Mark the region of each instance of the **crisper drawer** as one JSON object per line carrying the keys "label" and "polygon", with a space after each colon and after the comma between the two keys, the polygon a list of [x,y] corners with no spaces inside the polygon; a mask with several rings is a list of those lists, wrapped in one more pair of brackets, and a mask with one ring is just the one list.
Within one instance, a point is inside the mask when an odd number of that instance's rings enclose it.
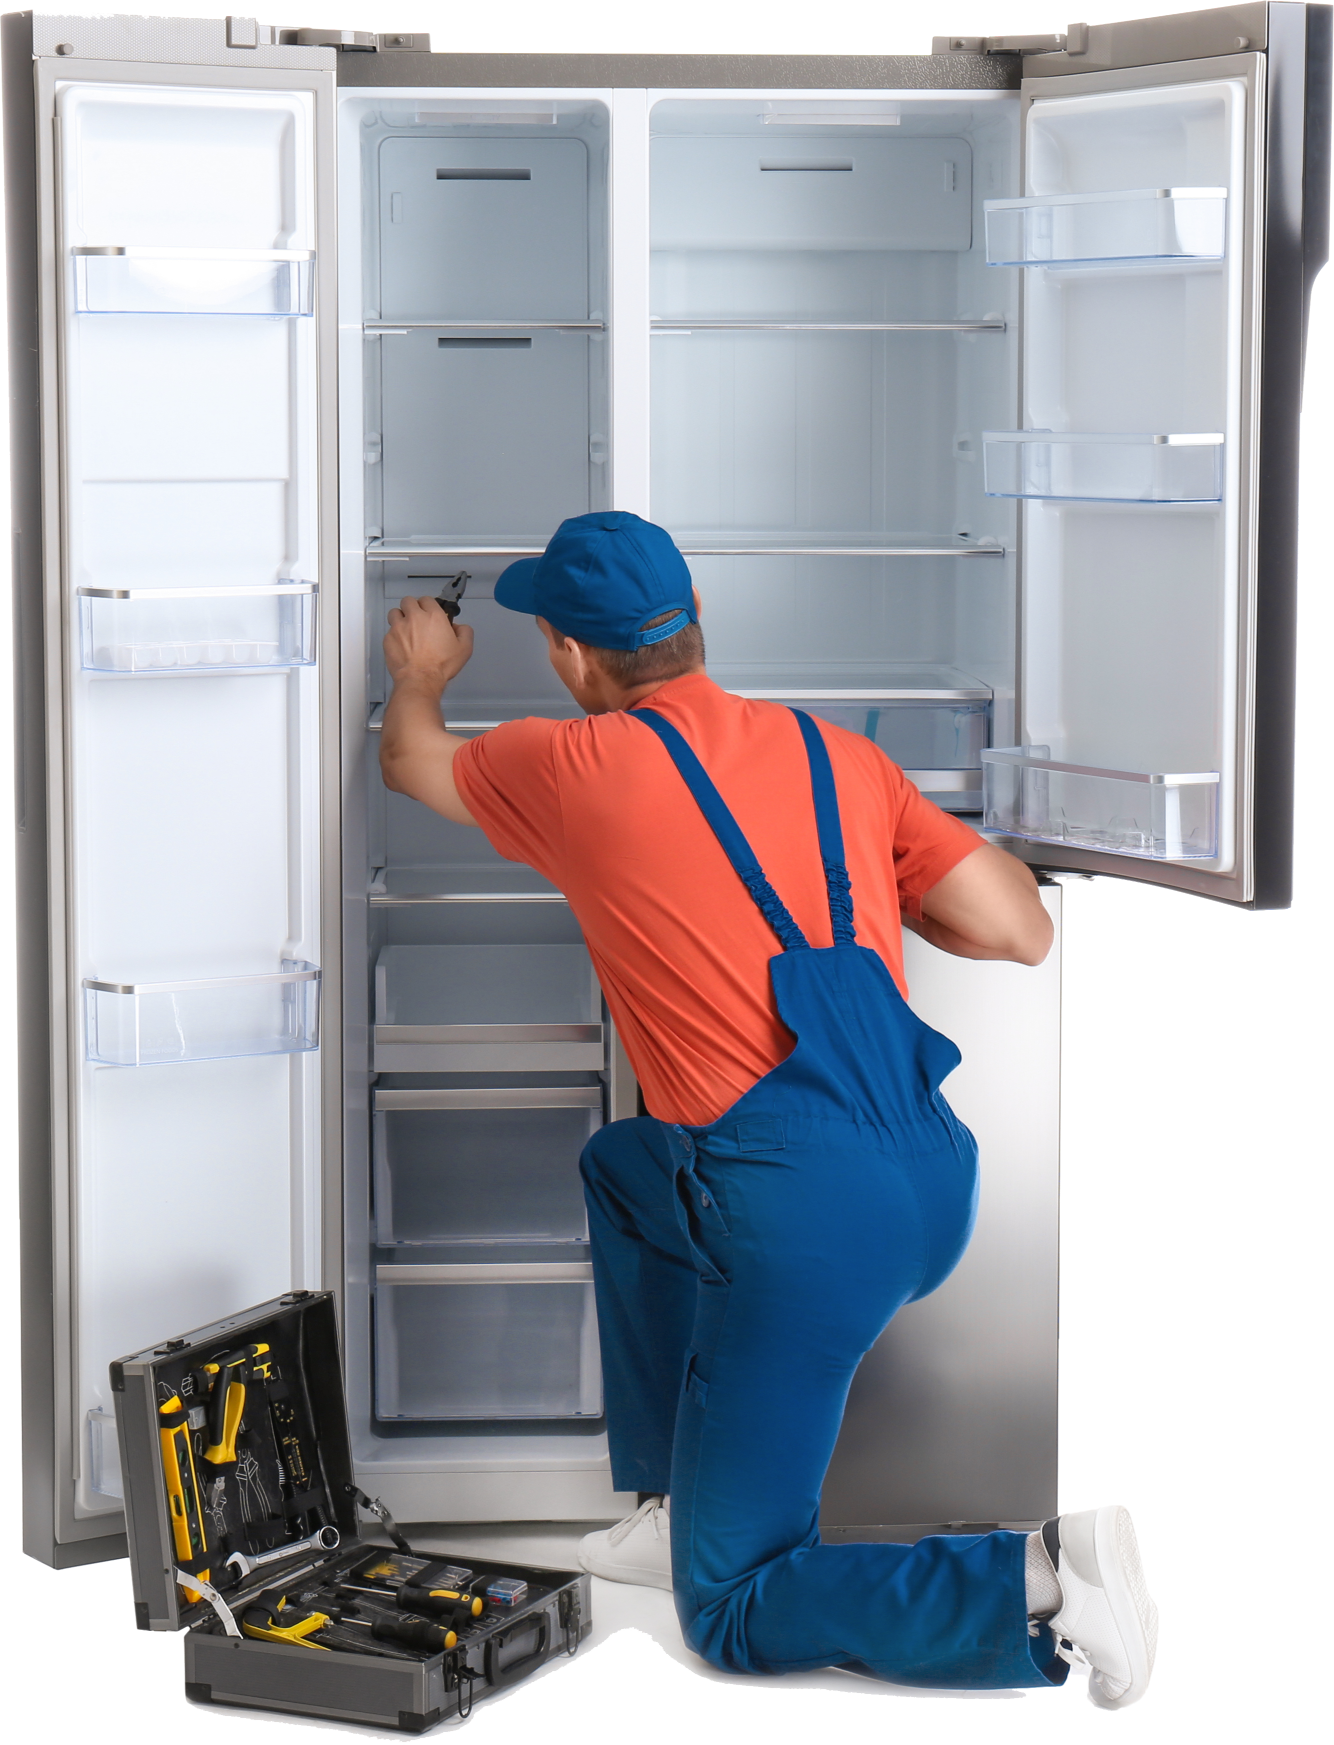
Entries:
{"label": "crisper drawer", "polygon": [[587,951],[582,945],[490,945],[390,945],[381,950],[376,969],[375,1069],[383,1071],[589,1071],[603,1068],[606,1048],[600,993]]}
{"label": "crisper drawer", "polygon": [[581,1149],[602,1121],[602,1092],[598,1086],[445,1089],[377,1089],[374,1095],[374,1168],[376,1239],[381,1247],[446,1244],[587,1242],[587,1220],[578,1166]]}
{"label": "crisper drawer", "polygon": [[602,1387],[591,1262],[553,1264],[501,1263],[377,1267],[375,1303],[375,1392],[377,1417],[391,1420],[528,1420],[600,1417],[602,1410]]}

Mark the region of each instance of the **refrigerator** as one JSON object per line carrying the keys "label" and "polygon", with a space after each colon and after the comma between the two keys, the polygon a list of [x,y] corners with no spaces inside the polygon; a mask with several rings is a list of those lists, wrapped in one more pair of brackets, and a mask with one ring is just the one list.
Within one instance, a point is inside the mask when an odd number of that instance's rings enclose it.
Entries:
{"label": "refrigerator", "polygon": [[900,1315],[862,1362],[825,1490],[821,1530],[832,1540],[1035,1524],[1055,1511],[1061,880],[1118,876],[1254,909],[1289,903],[1297,440],[1307,300],[1328,243],[1331,8],[1275,1],[1031,37],[942,37],[928,56],[450,55],[420,37],[215,21],[10,14],[3,21],[18,698],[25,1549],[60,1567],[124,1554],[110,1359],[287,1291],[338,1292],[357,1481],[405,1522],[609,1521],[635,1507],[611,1482],[578,1152],[599,1123],[639,1112],[638,1089],[562,893],[379,781],[386,608],[465,581],[478,652],[445,697],[449,727],[472,736],[521,715],[574,716],[531,623],[494,604],[495,577],[575,513],[630,508],[673,532],[701,589],[710,674],[730,691],[797,705],[877,742],[926,794],[1036,869],[1059,943],[1043,967],[966,962],[905,939],[913,1006],[964,1052],[946,1091],[981,1143],[983,1199],[974,1245],[943,1289]]}

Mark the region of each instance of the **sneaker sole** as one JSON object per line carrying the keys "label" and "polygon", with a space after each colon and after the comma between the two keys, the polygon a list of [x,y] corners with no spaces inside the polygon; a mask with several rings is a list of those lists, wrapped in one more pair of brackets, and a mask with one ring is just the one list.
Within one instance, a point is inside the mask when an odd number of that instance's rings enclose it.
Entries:
{"label": "sneaker sole", "polygon": [[620,1565],[602,1564],[595,1558],[585,1556],[581,1554],[579,1558],[580,1565],[586,1572],[605,1580],[631,1585],[650,1587],[670,1592],[672,1588],[671,1578],[658,1571]]}
{"label": "sneaker sole", "polygon": [[1123,1690],[1112,1696],[1100,1687],[1096,1672],[1089,1677],[1089,1698],[1095,1705],[1105,1709],[1124,1708],[1141,1698],[1148,1686],[1156,1654],[1158,1623],[1157,1609],[1148,1592],[1130,1512],[1118,1504],[1098,1510],[1094,1521],[1094,1544],[1100,1578],[1131,1668],[1131,1680]]}

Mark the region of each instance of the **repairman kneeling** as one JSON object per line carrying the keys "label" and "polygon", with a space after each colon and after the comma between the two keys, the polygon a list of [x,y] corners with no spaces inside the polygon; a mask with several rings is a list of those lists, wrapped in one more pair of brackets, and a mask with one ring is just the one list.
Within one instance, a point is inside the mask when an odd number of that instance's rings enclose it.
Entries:
{"label": "repairman kneeling", "polygon": [[1040,963],[1052,933],[1031,872],[927,801],[873,742],[778,705],[730,696],[706,677],[697,594],[670,536],[629,513],[608,511],[565,521],[542,556],[512,564],[495,585],[500,604],[536,617],[555,669],[588,718],[516,720],[468,741],[442,725],[441,694],[470,657],[473,636],[429,599],[407,599],[392,613],[384,650],[395,687],[384,718],[380,760],[388,786],[483,832],[501,855],[533,866],[568,896],[652,1115],[603,1126],[583,1154],[614,1484],[644,1499],[631,1520],[583,1541],[583,1564],[599,1576],[672,1587],[686,1642],[717,1668],[772,1673],[834,1664],[917,1687],[983,1689],[1062,1683],[1071,1661],[1087,1662],[1093,1702],[1123,1708],[1145,1691],[1157,1633],[1128,1514],[1117,1506],[1058,1517],[1039,1532],[928,1536],[915,1544],[821,1544],[818,1503],[854,1370],[897,1310],[940,1286],[965,1250],[975,1218],[978,1150],[938,1089],[960,1055],[906,1005],[900,924],[957,956]]}

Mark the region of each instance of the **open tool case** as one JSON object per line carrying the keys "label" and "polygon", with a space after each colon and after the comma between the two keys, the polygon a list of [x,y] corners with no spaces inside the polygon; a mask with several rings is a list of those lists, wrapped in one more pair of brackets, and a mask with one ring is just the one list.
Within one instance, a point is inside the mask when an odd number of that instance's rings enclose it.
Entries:
{"label": "open tool case", "polygon": [[[383,1507],[357,1490],[353,1474],[333,1297],[297,1291],[112,1364],[137,1621],[141,1629],[185,1630],[185,1689],[192,1700],[252,1706],[421,1732],[575,1649],[591,1627],[588,1576],[414,1551]],[[391,1539],[392,1547],[359,1538],[363,1509]]]}

